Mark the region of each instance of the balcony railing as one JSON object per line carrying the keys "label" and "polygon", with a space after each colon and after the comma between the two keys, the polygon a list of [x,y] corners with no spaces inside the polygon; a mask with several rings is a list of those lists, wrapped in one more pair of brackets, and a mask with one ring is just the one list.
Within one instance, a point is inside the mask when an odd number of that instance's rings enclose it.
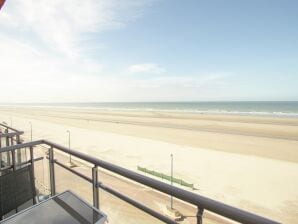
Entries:
{"label": "balcony railing", "polygon": [[[9,146],[22,143],[21,142],[21,135],[25,134],[24,133],[24,132],[11,127],[4,123],[0,123],[0,148],[6,146],[6,147]],[[1,152],[0,155],[0,167],[2,170],[3,166],[10,166],[11,164],[11,157],[8,152],[4,156]],[[17,156],[16,154],[17,159],[16,159],[18,163],[22,163],[22,158],[21,151],[19,150],[17,150]]]}
{"label": "balcony railing", "polygon": [[[205,210],[237,222],[251,224],[274,224],[278,222],[245,211],[205,197],[176,187],[148,177],[127,169],[74,150],[46,140],[40,140],[26,143],[7,146],[0,149],[1,153],[12,153],[12,165],[6,168],[16,170],[18,166],[26,163],[30,163],[32,168],[33,177],[35,176],[34,163],[43,158],[34,158],[34,151],[37,146],[41,146],[46,147],[48,151],[47,156],[49,167],[49,177],[50,193],[53,197],[56,193],[56,186],[55,167],[58,166],[72,173],[86,181],[92,184],[92,195],[94,207],[99,208],[99,189],[103,189],[105,191],[130,204],[140,210],[152,216],[165,223],[169,223],[173,224],[177,222],[142,203],[106,185],[98,180],[98,167],[123,177],[130,179],[130,180],[154,189],[167,195],[172,196],[182,201],[193,205],[197,208],[196,219],[198,224],[203,223],[203,214]],[[87,162],[92,165],[92,177],[89,177],[82,173],[66,165],[56,157],[53,155],[56,150],[62,153],[71,155],[79,159],[80,161]],[[29,148],[30,155],[30,159],[27,161],[19,163],[15,160],[15,151]],[[21,132],[15,130],[15,136],[20,136]],[[13,137],[7,135],[4,137]]]}
{"label": "balcony railing", "polygon": [[[14,145],[14,143],[20,144],[20,136],[25,133],[9,126],[3,123],[0,123],[0,148],[3,147],[5,144],[5,146]],[[2,141],[4,139],[5,139],[5,143],[3,144]],[[3,145],[2,147],[2,143]]]}

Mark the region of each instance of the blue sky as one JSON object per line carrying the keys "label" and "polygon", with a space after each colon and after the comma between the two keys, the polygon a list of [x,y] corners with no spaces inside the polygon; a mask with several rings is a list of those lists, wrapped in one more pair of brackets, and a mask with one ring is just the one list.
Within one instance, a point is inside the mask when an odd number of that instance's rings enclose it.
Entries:
{"label": "blue sky", "polygon": [[[231,0],[186,1],[172,0],[130,0],[126,1],[108,0],[66,0],[41,1],[27,0],[7,1],[0,13],[0,61],[2,69],[0,76],[7,89],[11,88],[16,89],[9,101],[16,102],[55,102],[98,101],[197,101],[220,100],[298,100],[298,2],[294,0],[290,1],[274,0],[243,1]],[[1,96],[0,101],[5,102],[6,98]]]}

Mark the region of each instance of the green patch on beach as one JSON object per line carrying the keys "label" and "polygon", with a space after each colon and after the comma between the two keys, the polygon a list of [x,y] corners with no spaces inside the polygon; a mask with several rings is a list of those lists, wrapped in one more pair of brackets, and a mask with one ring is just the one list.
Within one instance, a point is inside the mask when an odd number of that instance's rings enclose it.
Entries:
{"label": "green patch on beach", "polygon": [[190,183],[189,183],[185,181],[182,179],[174,177],[174,176],[172,177],[163,173],[155,171],[156,170],[151,170],[143,167],[137,166],[137,169],[140,171],[162,179],[163,180],[167,180],[171,182],[171,177],[174,184],[175,183],[185,187],[191,188],[193,190],[199,190],[193,186],[195,185]]}

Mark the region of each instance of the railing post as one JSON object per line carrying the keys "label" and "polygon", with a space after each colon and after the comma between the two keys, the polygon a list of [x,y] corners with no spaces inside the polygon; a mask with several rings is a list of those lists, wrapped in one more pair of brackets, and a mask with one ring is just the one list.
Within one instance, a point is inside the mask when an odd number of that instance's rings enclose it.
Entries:
{"label": "railing post", "polygon": [[12,161],[12,165],[13,171],[16,171],[16,167],[15,154],[15,150],[13,150],[11,151]]}
{"label": "railing post", "polygon": [[[2,168],[2,153],[0,151],[0,168]],[[1,169],[0,171],[0,176],[1,174]],[[1,148],[1,147],[0,146],[0,148]]]}
{"label": "railing post", "polygon": [[49,164],[50,178],[51,194],[51,196],[54,196],[56,194],[55,183],[55,179],[54,162],[54,156],[53,147],[52,147],[50,148],[49,149]]}
{"label": "railing post", "polygon": [[95,165],[92,169],[92,178],[93,194],[93,206],[97,208],[98,210],[99,208],[99,190],[97,185],[98,181],[98,166]]}
{"label": "railing post", "polygon": [[16,136],[16,143],[19,144],[21,143],[20,139],[20,135],[18,133]]}
{"label": "railing post", "polygon": [[[10,137],[6,136],[6,146],[9,146],[9,138]],[[5,129],[5,133],[7,134],[8,133],[8,129]]]}
{"label": "railing post", "polygon": [[204,209],[199,207],[196,209],[198,209],[197,212],[196,217],[197,215],[197,224],[202,224],[203,222],[203,215]]}
{"label": "railing post", "polygon": [[[15,150],[13,150],[11,151],[12,159],[12,165],[13,171],[16,171],[16,167],[15,154]],[[18,208],[16,204],[14,205],[16,205],[15,209],[16,213],[18,212]],[[16,202],[16,197],[15,200]]]}
{"label": "railing post", "polygon": [[[21,164],[22,162],[22,158],[21,157],[22,153],[21,155],[21,149],[18,149],[17,152],[17,158],[18,164]],[[20,137],[18,133],[16,136],[16,144],[20,144]]]}
{"label": "railing post", "polygon": [[[0,169],[2,166],[2,154],[0,151]],[[0,150],[2,146],[2,139],[0,136]],[[0,129],[0,133],[1,135],[1,131]],[[1,176],[1,172],[0,170],[0,174]],[[1,221],[1,216],[0,219]]]}
{"label": "railing post", "polygon": [[[7,164],[5,165],[9,165],[7,166],[11,165],[10,154],[9,152],[6,152],[6,156]],[[9,138],[7,135],[5,141],[6,139],[6,146],[9,146],[10,145]],[[5,133],[8,133],[9,132],[8,129],[5,129]]]}
{"label": "railing post", "polygon": [[36,204],[36,193],[35,182],[35,178],[34,163],[34,159],[33,148],[31,145],[30,150],[30,159],[31,167],[32,181],[33,197],[33,204]]}

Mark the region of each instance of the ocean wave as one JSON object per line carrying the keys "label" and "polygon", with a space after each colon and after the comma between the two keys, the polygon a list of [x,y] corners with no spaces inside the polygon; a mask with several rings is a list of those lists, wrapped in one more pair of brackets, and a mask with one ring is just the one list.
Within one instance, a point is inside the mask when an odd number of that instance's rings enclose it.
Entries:
{"label": "ocean wave", "polygon": [[73,105],[66,105],[68,104],[60,105],[53,105],[49,104],[41,105],[21,105],[17,104],[13,105],[13,104],[0,105],[2,107],[11,107],[20,108],[24,107],[35,108],[72,109],[79,110],[100,111],[134,111],[157,112],[170,112],[185,113],[208,114],[212,114],[221,115],[219,114],[227,115],[260,116],[288,117],[298,117],[298,111],[276,111],[256,110],[250,109],[252,110],[242,110],[220,109],[216,109],[214,108],[210,109],[206,109],[194,108],[194,106],[189,108],[183,107],[176,107],[166,108],[166,106],[160,107],[155,107],[150,104],[146,105],[144,104],[140,107],[132,107],[132,103],[125,106],[125,104],[121,103],[121,106],[114,104],[112,106],[104,104],[102,105],[98,104],[90,105],[81,104]]}

